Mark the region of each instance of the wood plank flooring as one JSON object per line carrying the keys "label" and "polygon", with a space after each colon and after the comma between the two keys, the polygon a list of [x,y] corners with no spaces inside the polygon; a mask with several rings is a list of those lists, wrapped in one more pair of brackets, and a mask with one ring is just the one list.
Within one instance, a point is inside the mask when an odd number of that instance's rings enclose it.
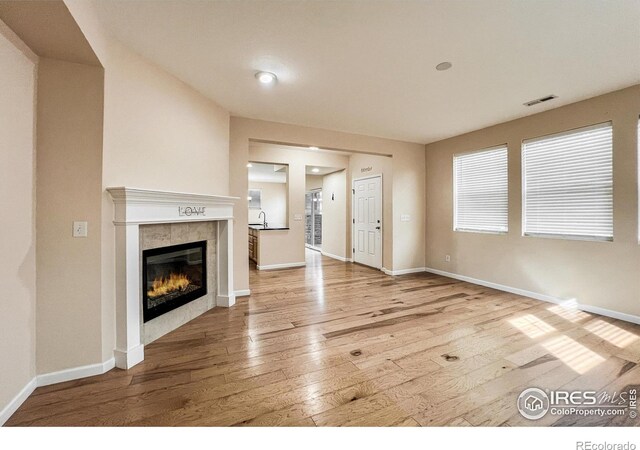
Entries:
{"label": "wood plank flooring", "polygon": [[251,298],[241,298],[233,309],[216,308],[144,348],[146,361],[128,371],[115,369],[101,376],[38,388],[6,424],[16,426],[343,426],[614,425],[638,425],[637,419],[604,417],[546,417],[533,423],[522,418],[516,408],[516,398],[525,387],[609,390],[619,390],[630,384],[640,384],[640,327],[596,315],[567,310],[535,300],[431,274],[418,274],[390,277],[369,268],[339,262],[308,251],[306,268],[272,271],[250,271]]}

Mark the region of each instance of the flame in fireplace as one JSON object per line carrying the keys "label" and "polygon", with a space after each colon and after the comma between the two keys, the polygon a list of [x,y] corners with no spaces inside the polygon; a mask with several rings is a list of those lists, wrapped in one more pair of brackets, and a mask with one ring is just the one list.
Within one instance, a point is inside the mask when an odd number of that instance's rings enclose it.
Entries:
{"label": "flame in fireplace", "polygon": [[171,273],[168,277],[163,277],[155,278],[152,284],[152,289],[147,290],[147,295],[149,298],[153,298],[168,294],[175,291],[184,291],[190,285],[190,280],[187,275]]}

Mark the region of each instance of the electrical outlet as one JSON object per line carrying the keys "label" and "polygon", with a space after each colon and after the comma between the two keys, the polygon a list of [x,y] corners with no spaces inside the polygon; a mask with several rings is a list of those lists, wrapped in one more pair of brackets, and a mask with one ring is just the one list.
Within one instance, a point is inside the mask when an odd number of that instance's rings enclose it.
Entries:
{"label": "electrical outlet", "polygon": [[445,262],[450,262],[451,260],[451,259],[450,255],[445,255]]}
{"label": "electrical outlet", "polygon": [[74,221],[73,224],[73,237],[77,238],[82,237],[87,237],[88,233],[88,223],[85,221]]}

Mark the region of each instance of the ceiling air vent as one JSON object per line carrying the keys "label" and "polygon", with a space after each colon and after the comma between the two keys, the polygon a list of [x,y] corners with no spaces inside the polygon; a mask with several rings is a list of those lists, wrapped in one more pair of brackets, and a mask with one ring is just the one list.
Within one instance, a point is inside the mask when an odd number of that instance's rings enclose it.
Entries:
{"label": "ceiling air vent", "polygon": [[544,97],[537,99],[524,103],[525,106],[532,106],[541,103],[549,101],[558,97],[555,95],[549,95]]}

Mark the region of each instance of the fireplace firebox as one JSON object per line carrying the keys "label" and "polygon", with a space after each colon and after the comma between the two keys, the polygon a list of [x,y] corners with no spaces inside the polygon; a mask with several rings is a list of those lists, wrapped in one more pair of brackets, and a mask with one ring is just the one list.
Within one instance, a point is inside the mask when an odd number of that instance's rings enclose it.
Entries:
{"label": "fireplace firebox", "polygon": [[206,240],[190,243],[151,249],[142,251],[143,267],[143,281],[142,285],[143,295],[143,320],[146,322],[199,298],[207,294],[206,244]]}

